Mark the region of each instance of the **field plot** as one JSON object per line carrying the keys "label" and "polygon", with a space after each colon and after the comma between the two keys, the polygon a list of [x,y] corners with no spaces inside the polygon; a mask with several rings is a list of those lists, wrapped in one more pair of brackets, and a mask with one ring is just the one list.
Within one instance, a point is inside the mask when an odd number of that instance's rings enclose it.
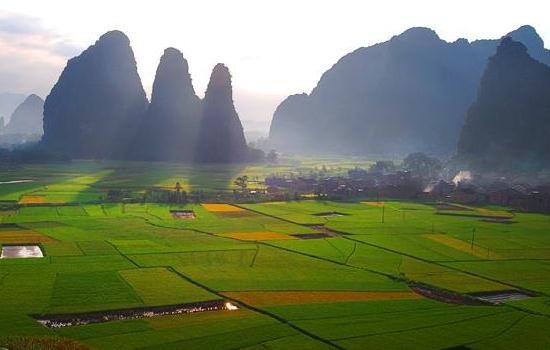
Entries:
{"label": "field plot", "polygon": [[245,232],[243,233],[232,233],[222,235],[226,237],[249,241],[256,241],[277,240],[288,240],[297,239],[296,237],[288,235],[272,232]]}
{"label": "field plot", "polygon": [[53,242],[53,239],[41,233],[18,226],[0,226],[0,244],[21,244],[38,243],[42,243]]}
{"label": "field plot", "polygon": [[46,202],[46,200],[45,196],[37,195],[24,195],[23,197],[22,195],[19,201],[20,204],[41,204]]}
{"label": "field plot", "polygon": [[228,349],[247,348],[257,346],[278,349],[295,349],[300,347],[310,349],[332,349],[324,343],[304,335],[288,326],[284,325],[269,317],[246,310],[238,310],[186,315],[168,316],[138,320],[126,321],[60,329],[59,333],[65,336],[81,340],[98,349]]}
{"label": "field plot", "polygon": [[427,234],[422,236],[423,237],[442,244],[446,246],[450,247],[459,251],[467,253],[479,258],[486,259],[499,259],[499,256],[487,249],[482,248],[478,246],[469,244],[461,240],[441,234]]}
{"label": "field plot", "polygon": [[[147,204],[92,204],[53,206],[26,206],[1,219],[0,244],[23,243],[39,244],[46,257],[38,259],[0,259],[0,340],[7,335],[65,337],[97,349],[238,349],[254,350],[400,348],[409,349],[537,349],[548,344],[550,277],[550,221],[543,215],[514,213],[512,225],[482,221],[488,216],[505,216],[499,210],[469,207],[451,211],[474,215],[442,215],[452,209],[421,203],[386,201],[381,205],[308,200],[300,201],[238,205],[220,203],[175,205]],[[100,313],[208,302],[233,302],[239,310],[222,310],[121,320],[52,329],[41,326],[31,315]],[[71,201],[77,192],[90,197],[107,183],[138,183],[139,173],[124,180],[118,170],[103,173],[90,164],[88,173],[70,181],[57,174],[67,192],[50,185],[41,190],[47,196],[56,193]],[[461,297],[530,291],[535,296],[494,306],[488,304],[462,305],[429,299],[414,292],[410,286],[421,286],[437,293]],[[142,181],[166,184],[177,176],[158,172]],[[189,221],[173,217],[173,211],[193,212],[195,218]],[[301,239],[302,235],[318,235],[313,239]],[[319,235],[324,232],[338,233],[331,236]]]}
{"label": "field plot", "polygon": [[149,269],[135,269],[122,271],[121,275],[137,293],[145,305],[151,306],[181,304],[191,302],[219,299],[219,297],[200,288],[184,280],[174,273],[164,268],[151,268]]}
{"label": "field plot", "polygon": [[542,321],[546,325],[550,323],[547,319],[526,315],[518,311],[489,307],[479,307],[455,306],[422,299],[420,300],[396,300],[303,305],[283,306],[268,308],[268,310],[306,329],[347,349],[384,348],[431,349],[459,348],[466,346],[473,349],[499,348],[508,340],[506,348],[521,348],[522,343],[533,345],[548,341],[549,336],[539,334],[536,340],[524,340],[510,338],[507,332],[518,333],[525,330],[526,323],[530,320]]}
{"label": "field plot", "polygon": [[415,299],[420,299],[421,296],[413,292],[404,291],[402,292],[365,292],[343,291],[305,291],[301,292],[295,291],[263,291],[261,292],[226,292],[222,294],[232,298],[237,299],[251,305],[258,306],[298,305],[317,303],[329,303],[374,300],[392,300]]}
{"label": "field plot", "polygon": [[211,212],[237,212],[244,211],[244,209],[232,205],[224,204],[202,204],[203,207],[207,210]]}

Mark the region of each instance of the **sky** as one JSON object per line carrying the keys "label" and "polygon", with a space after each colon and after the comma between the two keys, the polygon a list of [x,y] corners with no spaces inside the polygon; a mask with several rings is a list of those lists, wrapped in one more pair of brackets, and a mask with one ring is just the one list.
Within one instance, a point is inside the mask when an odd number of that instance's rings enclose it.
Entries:
{"label": "sky", "polygon": [[217,62],[225,63],[232,72],[235,104],[246,130],[266,133],[275,108],[287,95],[312,91],[323,73],[347,53],[359,48],[387,40],[411,27],[420,26],[433,28],[442,39],[449,41],[464,38],[469,40],[498,38],[524,24],[534,25],[542,39],[550,40],[550,1],[532,0],[515,1],[427,0],[423,1],[389,0],[380,1],[354,0],[325,1],[321,0],[170,0],[102,0],[86,1],[64,0],[0,0],[0,92],[37,93],[45,99],[69,58],[75,56],[98,39],[101,34],[114,29],[123,30],[130,39],[144,87],[149,97],[158,60],[166,47],[178,48],[189,62],[190,71],[197,94],[203,96],[212,69]]}

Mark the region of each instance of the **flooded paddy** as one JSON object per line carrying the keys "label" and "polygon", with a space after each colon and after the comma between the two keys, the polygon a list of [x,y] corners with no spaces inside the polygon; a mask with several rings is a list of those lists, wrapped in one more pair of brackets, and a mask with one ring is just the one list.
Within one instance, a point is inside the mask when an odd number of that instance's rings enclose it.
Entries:
{"label": "flooded paddy", "polygon": [[43,258],[43,253],[41,249],[38,245],[4,245],[2,249],[0,257],[2,259],[7,259],[28,258]]}
{"label": "flooded paddy", "polygon": [[194,211],[190,210],[170,210],[170,212],[173,218],[178,219],[195,219],[196,217]]}
{"label": "flooded paddy", "polygon": [[51,328],[59,328],[105,322],[143,318],[181,314],[187,314],[199,312],[228,310],[229,311],[239,310],[239,307],[227,301],[221,300],[209,301],[168,306],[126,309],[74,314],[50,315],[37,315],[33,316],[37,321],[46,327]]}
{"label": "flooded paddy", "polygon": [[491,305],[491,303],[480,299],[470,295],[463,295],[456,293],[442,290],[430,287],[430,286],[413,283],[409,285],[412,290],[417,293],[427,298],[431,299],[445,303],[452,304],[475,306],[484,306]]}
{"label": "flooded paddy", "polygon": [[527,299],[536,296],[531,293],[515,290],[510,290],[506,291],[501,291],[482,293],[475,293],[469,294],[472,296],[480,300],[494,304],[501,304],[506,302]]}
{"label": "flooded paddy", "polygon": [[334,230],[329,228],[324,225],[312,224],[314,225],[304,225],[328,237],[339,237],[345,235],[346,235],[346,233]]}
{"label": "flooded paddy", "polygon": [[24,180],[18,180],[4,181],[0,181],[0,185],[15,184],[25,183],[34,182],[34,180],[26,179]]}
{"label": "flooded paddy", "polygon": [[312,214],[315,216],[326,218],[332,218],[346,216],[349,214],[347,214],[337,212],[326,212],[322,213]]}

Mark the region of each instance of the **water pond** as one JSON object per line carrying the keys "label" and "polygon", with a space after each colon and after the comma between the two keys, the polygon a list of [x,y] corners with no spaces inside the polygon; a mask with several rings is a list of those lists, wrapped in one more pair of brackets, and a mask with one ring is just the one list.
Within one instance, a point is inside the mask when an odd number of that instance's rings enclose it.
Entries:
{"label": "water pond", "polygon": [[38,245],[6,245],[2,247],[2,251],[0,257],[1,259],[22,258],[39,258],[43,257],[43,253],[41,249]]}

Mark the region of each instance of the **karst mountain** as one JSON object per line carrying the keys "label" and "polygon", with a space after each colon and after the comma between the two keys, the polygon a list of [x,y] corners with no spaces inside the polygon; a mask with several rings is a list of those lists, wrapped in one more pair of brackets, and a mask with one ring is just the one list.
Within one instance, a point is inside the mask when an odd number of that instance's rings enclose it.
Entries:
{"label": "karst mountain", "polygon": [[44,110],[44,128],[43,145],[49,150],[64,153],[74,158],[122,158],[126,155],[147,110],[148,102],[137,71],[136,62],[128,37],[120,31],[111,31],[101,36],[98,41],[76,57],[70,59],[58,80],[45,101]]}
{"label": "karst mountain", "polygon": [[[426,28],[412,28],[386,42],[358,49],[341,58],[336,64],[323,74],[318,84],[310,93],[290,96],[279,105],[274,114],[269,136],[272,147],[288,152],[364,155],[400,156],[419,151],[439,155],[448,155],[454,153],[466,112],[475,99],[480,80],[489,57],[495,53],[499,40],[481,40],[469,42],[463,38],[454,42],[443,41],[433,30]],[[526,44],[530,55],[541,62],[550,63],[550,54],[534,29],[529,26],[523,26],[508,35]]]}
{"label": "karst mountain", "polygon": [[201,121],[199,131],[199,141],[196,159],[199,162],[214,163],[219,162],[224,163],[243,162],[248,160],[250,151],[246,143],[242,125],[233,103],[232,85],[230,72],[226,66],[220,63],[215,66],[212,72],[203,102]]}
{"label": "karst mountain", "polygon": [[193,87],[188,65],[181,52],[173,48],[169,48],[164,51],[157,69],[152,91],[151,100],[147,114],[134,141],[134,146],[132,150],[132,158],[144,160],[157,160],[188,161],[193,159],[198,137],[201,102]]}
{"label": "karst mountain", "polygon": [[477,169],[496,171],[520,170],[531,171],[550,166],[550,84],[550,67],[531,57],[526,46],[506,36],[498,47],[496,54],[489,59],[489,63],[483,75],[476,100],[470,108],[458,144],[458,156]]}

